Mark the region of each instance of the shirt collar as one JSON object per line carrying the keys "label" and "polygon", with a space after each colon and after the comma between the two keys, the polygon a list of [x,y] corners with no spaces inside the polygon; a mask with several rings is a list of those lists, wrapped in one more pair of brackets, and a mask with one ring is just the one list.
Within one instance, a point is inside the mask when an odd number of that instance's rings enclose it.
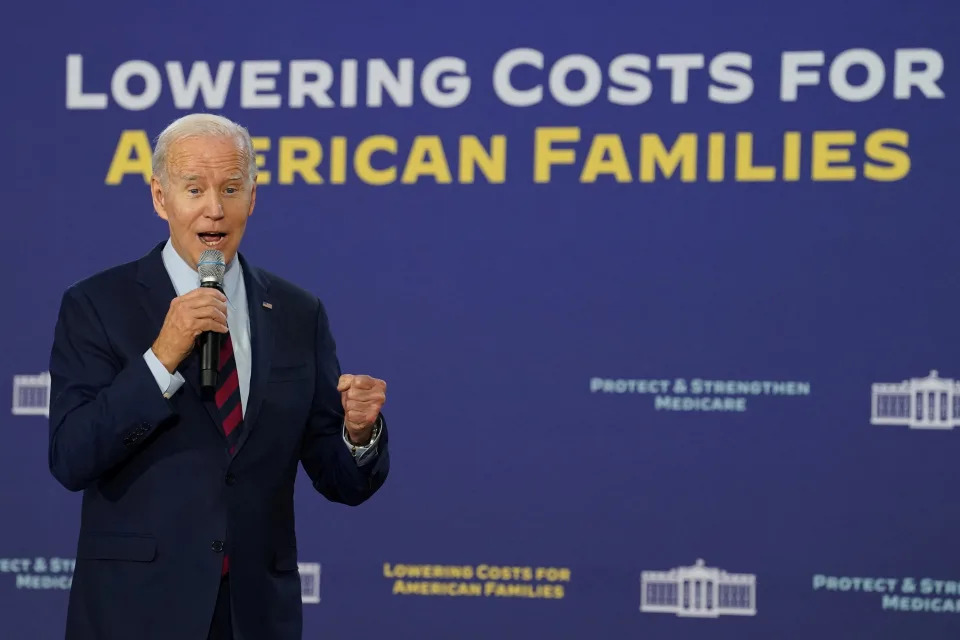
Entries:
{"label": "shirt collar", "polygon": [[[162,251],[162,258],[166,269],[179,297],[199,287],[199,273],[192,267],[175,251],[169,238]],[[238,300],[242,278],[242,268],[239,263],[239,259],[235,257],[226,267],[224,278],[224,293],[227,297],[229,306],[236,310],[234,301]]]}

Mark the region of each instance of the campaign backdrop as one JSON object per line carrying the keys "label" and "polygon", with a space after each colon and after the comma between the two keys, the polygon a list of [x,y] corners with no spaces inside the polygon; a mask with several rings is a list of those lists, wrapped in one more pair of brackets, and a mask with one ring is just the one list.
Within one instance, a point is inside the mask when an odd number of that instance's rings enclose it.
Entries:
{"label": "campaign backdrop", "polygon": [[383,490],[356,509],[328,503],[301,477],[295,500],[307,638],[954,638],[960,629],[960,507],[956,495],[960,416],[957,111],[960,5],[948,0],[807,2],[448,2],[428,0],[414,3],[25,4],[8,15],[3,45],[3,209],[2,400],[10,409],[0,421],[0,637],[62,638],[82,500],[56,483],[47,467],[48,358],[60,295],[72,282],[140,256],[168,236],[149,196],[150,154],[156,135],[172,120],[194,110],[223,114],[249,128],[258,152],[258,200],[240,250],[254,263],[311,290],[327,305],[343,370],[385,378],[393,469]]}

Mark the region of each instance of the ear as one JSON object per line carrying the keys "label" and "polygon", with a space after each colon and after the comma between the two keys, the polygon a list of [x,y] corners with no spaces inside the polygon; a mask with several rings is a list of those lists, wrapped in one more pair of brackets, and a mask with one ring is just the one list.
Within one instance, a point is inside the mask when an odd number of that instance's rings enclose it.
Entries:
{"label": "ear", "polygon": [[152,176],[151,181],[151,191],[154,209],[159,217],[165,220],[169,220],[165,205],[165,192],[160,181],[156,176]]}
{"label": "ear", "polygon": [[250,205],[248,213],[249,218],[252,214],[255,206],[257,190],[257,183],[255,179],[252,185],[251,192]]}

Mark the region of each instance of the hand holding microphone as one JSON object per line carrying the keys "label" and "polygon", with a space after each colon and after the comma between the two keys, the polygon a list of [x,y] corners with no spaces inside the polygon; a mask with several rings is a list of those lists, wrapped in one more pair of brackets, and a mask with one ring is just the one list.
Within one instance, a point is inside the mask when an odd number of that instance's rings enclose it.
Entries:
{"label": "hand holding microphone", "polygon": [[[222,291],[223,274],[225,270],[221,251],[203,251],[198,266],[201,279],[201,287],[172,300],[160,332],[152,346],[153,352],[169,372],[173,373],[191,351],[199,337],[203,356],[202,370],[206,367],[216,373],[218,368],[219,334],[228,333],[226,298]],[[214,358],[212,362],[205,362],[210,357]],[[207,254],[220,254],[215,256]]]}

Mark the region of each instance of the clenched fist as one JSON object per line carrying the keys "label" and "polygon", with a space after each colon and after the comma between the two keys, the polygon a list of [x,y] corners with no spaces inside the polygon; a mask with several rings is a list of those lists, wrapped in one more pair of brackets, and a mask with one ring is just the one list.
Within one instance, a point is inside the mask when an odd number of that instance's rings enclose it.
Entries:
{"label": "clenched fist", "polygon": [[348,437],[354,444],[365,445],[370,441],[373,426],[385,401],[386,381],[365,375],[344,374],[340,378],[338,384],[338,391],[340,391]]}
{"label": "clenched fist", "polygon": [[203,332],[210,331],[221,333],[228,333],[226,300],[226,296],[215,288],[201,287],[172,300],[160,332],[152,346],[153,352],[169,372],[173,373],[194,347],[196,338]]}

